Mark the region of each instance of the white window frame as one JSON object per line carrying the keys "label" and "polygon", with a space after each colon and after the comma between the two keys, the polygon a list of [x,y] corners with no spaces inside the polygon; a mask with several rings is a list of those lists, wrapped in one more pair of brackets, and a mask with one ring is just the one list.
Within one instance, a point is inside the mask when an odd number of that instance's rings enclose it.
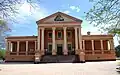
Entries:
{"label": "white window frame", "polygon": [[[71,31],[67,31],[67,38],[71,38],[72,36],[72,32]],[[70,37],[68,37],[68,32],[70,32]]]}
{"label": "white window frame", "polygon": [[[61,31],[57,31],[57,38],[59,39],[61,39],[62,37],[62,31]],[[59,38],[58,35],[59,32],[61,33],[61,37]]]}
{"label": "white window frame", "polygon": [[[48,32],[48,38],[50,39],[52,39],[52,36],[51,38],[49,37],[49,33],[51,33],[53,32]],[[54,34],[52,34],[52,35],[53,35]]]}

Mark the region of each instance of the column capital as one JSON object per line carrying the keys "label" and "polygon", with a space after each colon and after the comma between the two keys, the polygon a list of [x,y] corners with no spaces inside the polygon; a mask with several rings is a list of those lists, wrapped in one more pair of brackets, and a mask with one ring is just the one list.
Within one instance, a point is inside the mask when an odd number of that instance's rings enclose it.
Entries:
{"label": "column capital", "polygon": [[80,28],[78,27],[74,27],[74,29]]}
{"label": "column capital", "polygon": [[52,27],[52,30],[55,30],[56,28],[57,27]]}
{"label": "column capital", "polygon": [[63,27],[64,30],[68,29],[66,28],[68,27]]}
{"label": "column capital", "polygon": [[26,42],[28,42],[27,40]]}
{"label": "column capital", "polygon": [[21,41],[16,41],[19,43]]}
{"label": "column capital", "polygon": [[39,30],[42,28],[38,27],[38,31]]}
{"label": "column capital", "polygon": [[42,27],[39,29],[43,30],[46,28]]}

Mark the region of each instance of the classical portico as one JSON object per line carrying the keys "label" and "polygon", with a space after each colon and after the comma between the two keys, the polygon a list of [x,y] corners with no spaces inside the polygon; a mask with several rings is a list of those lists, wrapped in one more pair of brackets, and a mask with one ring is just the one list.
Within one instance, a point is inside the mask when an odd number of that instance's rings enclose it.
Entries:
{"label": "classical portico", "polygon": [[[68,38],[67,40],[67,34],[66,34],[68,29],[71,29],[68,31],[73,30],[75,35],[74,37],[75,39],[74,38],[75,44],[75,48],[74,46],[75,50],[74,48],[75,52],[75,54],[78,54],[78,51],[82,50],[82,42],[81,44],[82,40],[81,41],[82,37],[78,35],[82,33],[81,32],[80,26],[78,27],[79,26],[73,27],[69,27],[65,26],[63,27],[53,27],[49,28],[45,27],[47,28],[43,27],[39,27],[38,30],[39,28],[38,34],[39,32],[38,37],[38,47],[39,45],[38,50],[42,52],[42,55],[44,55],[46,48],[45,50],[44,40],[48,40],[46,39],[45,38],[45,34],[44,36],[45,32],[45,29],[48,29],[52,31],[52,36],[51,40],[52,38],[51,44],[52,42],[52,55],[56,55],[57,51],[56,45],[57,47],[57,42],[55,42],[59,39],[57,39],[57,35],[54,33],[58,31],[57,30],[55,30],[60,28],[60,30],[63,30],[63,35],[61,36],[64,36],[63,39],[60,40],[64,42],[60,44],[64,45],[63,46],[63,50],[62,48],[63,52],[62,50],[63,54],[64,55],[68,55],[68,46],[67,48],[68,40],[67,42]],[[40,36],[41,34],[41,37]],[[41,42],[40,40],[41,39]]]}

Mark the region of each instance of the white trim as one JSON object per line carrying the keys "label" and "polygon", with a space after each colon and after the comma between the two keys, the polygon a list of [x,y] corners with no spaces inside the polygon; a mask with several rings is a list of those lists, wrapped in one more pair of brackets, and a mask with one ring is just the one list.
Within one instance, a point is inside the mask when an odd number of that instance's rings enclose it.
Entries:
{"label": "white trim", "polygon": [[62,23],[64,24],[58,24],[52,23],[54,24],[38,24],[38,26],[44,26],[42,27],[52,26],[50,27],[57,26],[62,26],[60,27],[68,26],[72,26],[73,27],[78,26],[78,27],[82,24],[80,23],[76,23],[72,24],[70,23],[66,24]]}

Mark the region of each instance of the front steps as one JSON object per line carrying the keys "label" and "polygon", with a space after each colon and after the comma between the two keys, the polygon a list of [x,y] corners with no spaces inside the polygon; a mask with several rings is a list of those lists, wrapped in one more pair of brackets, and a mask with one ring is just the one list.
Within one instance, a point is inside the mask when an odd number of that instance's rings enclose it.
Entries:
{"label": "front steps", "polygon": [[39,61],[42,63],[75,63],[79,62],[79,57],[75,55],[66,55],[68,56],[60,55],[55,55],[57,56],[50,55],[46,55],[41,57],[43,58]]}

